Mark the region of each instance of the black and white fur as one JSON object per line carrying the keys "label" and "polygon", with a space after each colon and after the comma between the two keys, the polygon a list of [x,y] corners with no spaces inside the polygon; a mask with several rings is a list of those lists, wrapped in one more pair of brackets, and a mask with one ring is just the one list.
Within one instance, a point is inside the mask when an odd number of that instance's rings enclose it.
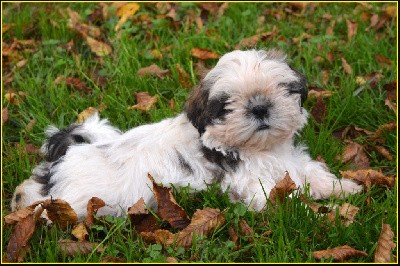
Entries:
{"label": "black and white fur", "polygon": [[48,139],[41,148],[46,160],[34,169],[31,177],[16,188],[12,202],[12,210],[24,208],[36,201],[49,198],[65,200],[74,208],[80,218],[85,217],[87,201],[95,196],[104,200],[107,205],[99,210],[99,214],[124,215],[127,209],[143,197],[147,205],[154,206],[155,202],[148,173],[154,177],[155,181],[164,185],[188,186],[195,190],[205,189],[208,184],[218,181],[223,191],[228,190],[232,201],[241,201],[257,211],[261,211],[271,190],[288,172],[298,187],[302,188],[309,182],[311,195],[315,198],[326,198],[332,194],[338,196],[360,191],[361,187],[350,180],[339,180],[322,164],[311,159],[304,146],[294,146],[293,138],[307,123],[307,112],[302,106],[307,95],[306,78],[286,63],[285,55],[277,51],[250,50],[246,51],[234,51],[224,55],[193,91],[185,106],[184,111],[176,117],[167,119],[157,123],[140,126],[123,133],[95,115],[82,124],[73,125],[62,131],[51,126],[47,131]]}

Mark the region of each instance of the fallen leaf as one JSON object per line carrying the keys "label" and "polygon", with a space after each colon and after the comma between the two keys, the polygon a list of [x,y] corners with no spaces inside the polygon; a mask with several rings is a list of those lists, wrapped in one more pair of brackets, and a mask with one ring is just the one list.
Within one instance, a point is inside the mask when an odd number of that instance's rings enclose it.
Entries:
{"label": "fallen leaf", "polygon": [[129,207],[127,214],[130,219],[130,220],[133,225],[139,224],[149,213],[149,212],[146,207],[145,204],[143,197],[141,197],[138,202],[136,202],[133,206]]}
{"label": "fallen leaf", "polygon": [[167,263],[178,263],[178,260],[176,258],[172,257],[167,257],[166,260]]}
{"label": "fallen leaf", "polygon": [[78,79],[78,78],[69,77],[65,79],[65,83],[68,89],[73,89],[87,93],[88,92],[90,92],[90,89],[86,86],[84,82]]}
{"label": "fallen leaf", "polygon": [[313,36],[305,32],[303,32],[300,34],[301,35],[292,39],[293,44],[296,44],[300,42],[308,40],[312,37],[313,37]]}
{"label": "fallen leaf", "polygon": [[382,55],[378,54],[375,54],[374,57],[378,62],[379,63],[385,65],[389,65],[389,66],[393,64],[391,60]]}
{"label": "fallen leaf", "polygon": [[92,52],[101,57],[108,55],[112,52],[112,50],[111,46],[103,42],[98,41],[93,38],[89,36],[86,36],[86,40]]}
{"label": "fallen leaf", "polygon": [[389,5],[391,6],[386,6],[385,9],[385,13],[388,17],[392,18],[397,16],[397,13],[398,7],[394,5]]}
{"label": "fallen leaf", "polygon": [[278,182],[270,192],[269,197],[269,199],[273,205],[276,205],[278,200],[283,203],[284,198],[291,194],[296,188],[296,185],[290,177],[288,171],[287,173],[286,171],[285,176],[282,180]]}
{"label": "fallen leaf", "polygon": [[362,251],[357,250],[349,246],[345,245],[346,246],[341,246],[330,249],[329,249],[318,251],[313,252],[313,257],[317,260],[326,259],[330,259],[332,256],[334,261],[343,261],[352,257],[359,256],[368,256],[368,254]]}
{"label": "fallen leaf", "polygon": [[341,59],[342,63],[342,67],[345,73],[349,75],[353,74],[352,73],[352,69],[351,67],[343,57]]}
{"label": "fallen leaf", "polygon": [[186,248],[190,248],[193,240],[193,236],[199,237],[207,235],[211,233],[218,228],[224,224],[225,220],[224,216],[219,209],[205,208],[201,210],[197,209],[195,213],[194,213],[190,224],[177,234],[177,240],[176,242],[178,246],[181,246]]}
{"label": "fallen leaf", "polygon": [[176,64],[177,69],[179,78],[179,83],[181,84],[182,88],[190,88],[192,87],[192,83],[191,82],[190,77],[186,71],[179,65],[181,64]]}
{"label": "fallen leaf", "polygon": [[347,227],[352,223],[353,223],[355,215],[358,213],[359,209],[359,208],[355,206],[348,203],[344,203],[340,206],[339,210],[339,214],[343,221],[345,226]]}
{"label": "fallen leaf", "polygon": [[15,225],[13,233],[8,243],[7,248],[7,260],[10,262],[23,262],[28,249],[28,242],[32,236],[35,230],[35,226],[38,219],[43,211],[43,207],[39,207],[36,211],[33,211],[24,217],[20,217],[16,225]]}
{"label": "fallen leaf", "polygon": [[18,98],[16,93],[14,92],[6,92],[4,96],[4,97],[7,101],[9,104],[13,104],[14,105],[19,106],[20,102]]}
{"label": "fallen leaf", "polygon": [[158,219],[152,214],[147,214],[141,219],[139,223],[135,225],[135,231],[140,232],[138,233],[145,232],[153,232],[159,229],[161,229],[161,227],[158,223]]}
{"label": "fallen leaf", "polygon": [[377,145],[373,145],[373,146],[376,150],[379,153],[388,160],[391,161],[393,160],[393,156],[391,154],[389,150],[382,146]]}
{"label": "fallen leaf", "polygon": [[138,103],[128,108],[128,110],[137,109],[143,111],[147,111],[153,108],[157,102],[157,96],[151,96],[146,92],[137,92],[139,93],[135,93],[136,101]]}
{"label": "fallen leaf", "polygon": [[350,142],[345,148],[341,156],[337,157],[337,159],[341,159],[344,163],[350,163],[351,165],[357,169],[366,169],[370,167],[370,165],[368,157],[365,152],[363,146],[359,144],[354,142]]}
{"label": "fallen leaf", "polygon": [[310,98],[317,98],[321,97],[322,98],[326,98],[330,97],[333,93],[332,91],[324,90],[319,91],[312,89],[310,91],[309,89],[308,96]]}
{"label": "fallen leaf", "polygon": [[141,68],[140,68],[136,74],[142,77],[146,75],[154,75],[161,79],[169,73],[169,70],[164,70],[159,68],[157,65],[153,64],[147,67]]}
{"label": "fallen leaf", "polygon": [[114,29],[115,29],[116,32],[119,31],[123,24],[127,21],[129,17],[133,16],[140,8],[140,7],[138,4],[134,3],[130,3],[126,4],[117,9],[116,15],[120,18],[117,24]]}
{"label": "fallen leaf", "polygon": [[379,126],[375,133],[375,135],[371,138],[375,140],[378,139],[387,132],[397,129],[397,123],[395,122],[392,122],[384,124],[380,126]]}
{"label": "fallen leaf", "polygon": [[172,193],[170,188],[163,187],[156,184],[152,176],[149,174],[149,178],[153,184],[153,191],[156,197],[158,205],[158,213],[161,218],[166,221],[170,224],[172,228],[177,229],[182,229],[186,227],[191,222],[186,212],[176,201]]}
{"label": "fallen leaf", "polygon": [[378,240],[378,244],[374,255],[374,262],[376,263],[380,263],[395,262],[394,257],[392,253],[392,251],[396,246],[396,245],[393,241],[394,237],[394,234],[389,224],[382,224],[382,229]]}
{"label": "fallen leaf", "polygon": [[324,102],[322,97],[318,97],[316,102],[315,104],[312,108],[310,112],[310,113],[314,118],[317,122],[321,124],[325,120],[326,116],[326,110],[327,108],[325,102]]}
{"label": "fallen leaf", "polygon": [[78,220],[77,214],[75,212],[67,202],[63,200],[59,199],[54,200],[50,199],[43,201],[43,208],[46,209],[48,218],[54,223],[59,225],[62,229],[64,229],[69,225],[73,225],[74,223],[75,225]]}
{"label": "fallen leaf", "polygon": [[71,10],[68,6],[67,11],[69,18],[67,23],[67,27],[77,32],[83,36],[84,37],[88,36],[89,35],[95,38],[97,38],[101,37],[101,33],[100,29],[94,26],[90,26],[86,24],[81,22],[81,18],[79,14],[75,11]]}
{"label": "fallen leaf", "polygon": [[272,31],[262,33],[258,34],[242,39],[235,47],[236,49],[247,48],[254,48],[257,44],[258,42],[263,41],[274,38],[277,34],[278,32],[277,27],[274,26],[272,30]]}
{"label": "fallen leaf", "polygon": [[104,249],[101,245],[97,243],[93,243],[86,241],[75,241],[66,239],[62,239],[57,242],[60,247],[60,251],[64,253],[65,253],[66,256],[72,257],[79,254],[83,255],[84,254],[88,254],[92,253],[95,248],[97,252],[102,252]]}
{"label": "fallen leaf", "polygon": [[347,19],[346,18],[347,32],[348,41],[351,41],[356,34],[357,32],[358,27],[358,23],[355,22],[351,20]]}
{"label": "fallen leaf", "polygon": [[168,109],[172,110],[176,110],[176,106],[175,101],[173,98],[169,100],[169,102]]}
{"label": "fallen leaf", "polygon": [[174,242],[176,235],[167,230],[162,229],[158,229],[153,232],[140,232],[140,234],[146,243],[150,243],[159,244],[165,247],[169,246],[170,245]]}
{"label": "fallen leaf", "polygon": [[85,220],[85,222],[86,226],[90,228],[94,223],[94,215],[97,213],[98,209],[99,209],[105,206],[105,202],[101,199],[97,197],[93,197],[88,201],[87,206],[87,216]]}
{"label": "fallen leaf", "polygon": [[328,85],[330,78],[330,74],[329,70],[324,69],[323,71],[322,69],[322,82],[325,86]]}
{"label": "fallen leaf", "polygon": [[125,263],[128,261],[124,258],[120,258],[109,256],[106,257],[101,260],[101,263]]}
{"label": "fallen leaf", "polygon": [[235,243],[235,246],[239,245],[238,244],[239,238],[233,226],[234,225],[230,225],[229,230],[229,234],[231,241]]}
{"label": "fallen leaf", "polygon": [[252,236],[254,234],[253,230],[244,219],[240,219],[239,222],[239,226],[242,235],[247,237],[247,239],[249,242],[253,242],[254,240]]}
{"label": "fallen leaf", "polygon": [[397,104],[393,102],[387,98],[385,100],[385,105],[389,107],[393,112],[397,114]]}
{"label": "fallen leaf", "polygon": [[368,170],[363,170],[351,171],[352,170],[345,171],[339,171],[343,177],[349,179],[354,180],[362,184],[365,184],[368,176],[372,185],[381,185],[391,187],[393,187],[395,183],[395,178],[392,176],[386,176],[382,173],[378,171],[370,169],[366,169]]}
{"label": "fallen leaf", "polygon": [[6,107],[2,109],[2,126],[7,122],[9,117],[9,113],[8,106],[6,106]]}
{"label": "fallen leaf", "polygon": [[192,56],[202,60],[213,59],[218,59],[219,57],[219,56],[216,52],[206,49],[196,48],[192,48],[191,53]]}
{"label": "fallen leaf", "polygon": [[77,224],[72,230],[71,234],[80,241],[83,241],[88,240],[89,236],[89,235],[86,228],[85,223],[81,222],[82,223]]}
{"label": "fallen leaf", "polygon": [[99,112],[96,108],[92,107],[88,107],[80,113],[78,115],[78,119],[75,121],[78,123],[82,123],[87,119],[95,114]]}
{"label": "fallen leaf", "polygon": [[328,207],[321,204],[316,203],[309,200],[303,195],[303,194],[299,196],[300,200],[310,207],[315,213],[326,213],[330,212],[330,209]]}
{"label": "fallen leaf", "polygon": [[15,25],[14,23],[3,23],[2,26],[2,34],[6,33],[7,31],[16,26]]}

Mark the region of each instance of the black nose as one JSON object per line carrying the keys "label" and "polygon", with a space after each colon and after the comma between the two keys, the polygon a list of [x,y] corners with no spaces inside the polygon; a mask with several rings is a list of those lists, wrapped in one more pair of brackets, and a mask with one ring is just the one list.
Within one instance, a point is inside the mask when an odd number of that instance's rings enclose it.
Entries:
{"label": "black nose", "polygon": [[258,119],[261,119],[268,118],[269,114],[270,105],[257,105],[252,108],[252,112],[254,116]]}

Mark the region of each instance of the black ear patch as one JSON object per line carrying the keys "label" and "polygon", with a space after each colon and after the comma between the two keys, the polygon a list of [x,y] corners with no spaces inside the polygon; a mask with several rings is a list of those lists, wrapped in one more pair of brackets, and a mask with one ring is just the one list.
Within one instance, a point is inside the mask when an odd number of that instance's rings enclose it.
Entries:
{"label": "black ear patch", "polygon": [[210,115],[207,110],[207,105],[209,94],[210,87],[205,82],[201,82],[200,86],[195,87],[191,95],[187,101],[185,105],[184,110],[186,113],[189,120],[198,131],[199,131],[200,135],[204,133],[206,125],[210,123],[211,119]]}
{"label": "black ear patch", "polygon": [[301,98],[301,105],[302,107],[304,103],[307,98],[308,95],[307,80],[305,76],[296,70],[294,68],[290,67],[295,73],[295,74],[298,78],[298,80],[296,81],[284,84],[282,85],[285,85],[287,87],[289,94],[298,93],[300,94]]}
{"label": "black ear patch", "polygon": [[212,99],[208,102],[207,109],[211,119],[219,119],[223,120],[224,119],[226,114],[227,114],[232,111],[230,110],[225,109],[229,99],[229,97],[226,93],[216,98]]}

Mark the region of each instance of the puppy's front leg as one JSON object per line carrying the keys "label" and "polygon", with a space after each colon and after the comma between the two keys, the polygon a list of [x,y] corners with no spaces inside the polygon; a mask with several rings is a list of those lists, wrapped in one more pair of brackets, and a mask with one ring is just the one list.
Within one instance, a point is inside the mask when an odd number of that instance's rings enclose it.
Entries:
{"label": "puppy's front leg", "polygon": [[325,165],[319,162],[315,161],[310,161],[305,165],[304,170],[304,184],[309,183],[310,189],[310,194],[313,198],[318,199],[323,198],[327,198],[331,195],[334,195],[336,197],[343,197],[355,193],[360,192],[363,187],[350,180],[346,179],[339,179],[329,171]]}

